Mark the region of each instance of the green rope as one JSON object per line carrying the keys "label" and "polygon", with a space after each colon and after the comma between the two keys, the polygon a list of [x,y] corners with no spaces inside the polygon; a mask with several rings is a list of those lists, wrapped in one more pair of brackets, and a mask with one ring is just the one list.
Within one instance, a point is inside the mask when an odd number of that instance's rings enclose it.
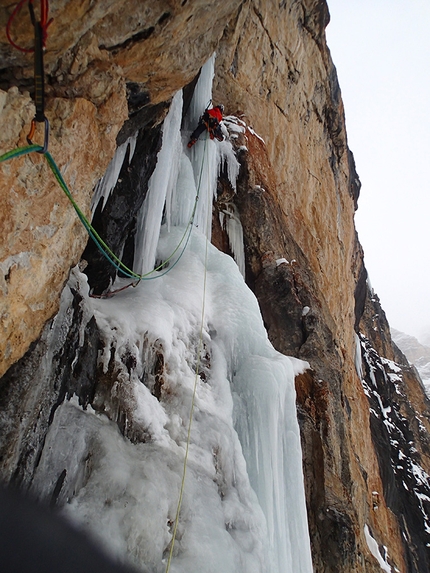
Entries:
{"label": "green rope", "polygon": [[23,147],[14,149],[0,156],[0,162],[6,161],[10,159],[18,157],[34,152],[41,152],[43,148],[37,144],[33,144]]}
{"label": "green rope", "polygon": [[[168,258],[163,261],[160,265],[151,271],[143,275],[136,273],[125,265],[115,254],[100,236],[88,220],[74,199],[63,178],[59,169],[50,153],[47,150],[44,155],[59,185],[66,195],[71,203],[83,225],[101,253],[118,271],[120,271],[129,278],[139,280],[152,280],[163,276],[172,270],[182,257],[187,247],[191,234],[199,197],[202,174],[203,170],[204,154],[203,155],[196,197],[192,213],[180,242]],[[33,152],[43,152],[43,147],[33,144],[28,146],[14,149],[0,156],[0,163],[8,160],[26,155]],[[159,271],[169,263],[181,247],[185,240],[185,243],[179,257],[163,273],[151,276],[154,272]],[[206,147],[207,138],[205,139],[205,151]]]}

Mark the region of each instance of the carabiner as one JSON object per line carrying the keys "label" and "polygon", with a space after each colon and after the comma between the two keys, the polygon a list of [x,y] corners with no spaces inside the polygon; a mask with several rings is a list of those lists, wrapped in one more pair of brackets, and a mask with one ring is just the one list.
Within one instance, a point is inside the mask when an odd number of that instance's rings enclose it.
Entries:
{"label": "carabiner", "polygon": [[[43,145],[40,150],[36,150],[39,153],[45,154],[48,150],[49,138],[49,121],[45,116],[43,121],[45,126],[44,133],[44,141]],[[27,141],[29,145],[33,145],[32,140],[34,136],[36,127],[36,119],[34,118],[31,123],[30,131],[27,137]]]}

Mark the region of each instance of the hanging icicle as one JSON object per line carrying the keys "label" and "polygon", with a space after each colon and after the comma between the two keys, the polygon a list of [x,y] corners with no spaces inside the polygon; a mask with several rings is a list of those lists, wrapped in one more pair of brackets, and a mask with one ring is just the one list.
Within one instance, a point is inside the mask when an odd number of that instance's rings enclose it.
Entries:
{"label": "hanging icicle", "polygon": [[121,145],[117,149],[113,158],[109,164],[105,174],[100,180],[96,186],[91,203],[91,209],[93,213],[102,197],[103,197],[103,201],[102,210],[103,210],[109,197],[117,182],[128,148],[129,148],[129,155],[128,162],[130,163],[133,157],[136,145],[136,141],[138,132],[137,132],[131,136]]}
{"label": "hanging icicle", "polygon": [[172,189],[176,185],[181,155],[181,147],[180,128],[183,104],[182,91],[178,91],[174,97],[168,114],[164,122],[163,129],[162,147],[158,155],[156,168],[149,182],[147,195],[138,216],[137,229],[135,241],[135,256],[134,271],[141,274],[151,271],[154,267],[156,252],[162,220],[163,210],[167,196],[171,195]]}

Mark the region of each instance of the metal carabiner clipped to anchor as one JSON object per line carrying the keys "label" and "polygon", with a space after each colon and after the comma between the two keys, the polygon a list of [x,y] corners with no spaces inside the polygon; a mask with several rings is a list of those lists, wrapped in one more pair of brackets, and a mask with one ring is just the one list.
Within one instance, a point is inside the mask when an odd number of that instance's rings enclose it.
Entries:
{"label": "metal carabiner clipped to anchor", "polygon": [[[43,120],[44,124],[44,140],[43,145],[40,150],[36,150],[39,153],[45,154],[47,152],[49,143],[49,128],[50,128],[48,119],[45,116]],[[27,141],[30,145],[34,145],[32,140],[34,136],[36,128],[36,121],[37,123],[36,117],[31,121],[30,131],[27,137]]]}
{"label": "metal carabiner clipped to anchor", "polygon": [[30,16],[34,29],[34,85],[35,89],[34,94],[34,100],[36,112],[31,124],[30,131],[27,137],[27,141],[31,145],[33,144],[32,140],[35,132],[36,122],[41,123],[43,122],[45,127],[44,132],[44,144],[38,152],[43,154],[47,152],[49,141],[49,123],[44,111],[45,107],[44,78],[44,65],[43,58],[45,46],[46,34],[46,30],[49,23],[47,20],[47,5],[42,2],[42,8],[41,21],[37,21],[36,18],[32,1],[30,0],[29,5]]}
{"label": "metal carabiner clipped to anchor", "polygon": [[[48,151],[49,135],[49,123],[44,113],[45,105],[44,80],[44,64],[43,60],[47,37],[47,32],[48,28],[52,22],[52,19],[48,19],[49,5],[49,0],[40,0],[40,18],[37,20],[33,4],[35,0],[20,0],[18,4],[13,11],[7,23],[6,30],[7,37],[11,45],[20,51],[27,53],[34,53],[34,100],[36,112],[31,124],[30,131],[27,137],[28,144],[33,145],[32,140],[34,136],[36,127],[36,122],[40,123],[44,123],[44,142],[38,152],[44,154]],[[13,40],[11,31],[12,23],[22,7],[27,1],[31,22],[34,28],[34,47],[30,48],[20,46]]]}

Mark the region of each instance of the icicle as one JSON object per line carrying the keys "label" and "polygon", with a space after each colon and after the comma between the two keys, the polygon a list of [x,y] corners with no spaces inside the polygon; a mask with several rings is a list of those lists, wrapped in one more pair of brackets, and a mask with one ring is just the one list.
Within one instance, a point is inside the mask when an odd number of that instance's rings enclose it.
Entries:
{"label": "icicle", "polygon": [[272,573],[290,572],[305,573],[312,571],[310,552],[305,549],[309,542],[306,520],[306,513],[301,470],[301,454],[299,432],[295,410],[294,373],[285,360],[271,361],[260,358],[254,361],[251,356],[234,377],[233,386],[241,405],[236,408],[236,420],[235,425],[243,448],[251,483],[257,494],[261,506],[266,516],[269,536],[268,540],[271,556],[268,570]]}
{"label": "icicle", "polygon": [[234,150],[230,141],[226,140],[225,141],[217,143],[218,161],[220,171],[226,163],[227,167],[227,175],[230,182],[235,192],[236,190],[236,183],[240,168],[240,164],[237,160]]}
{"label": "icicle", "polygon": [[137,135],[137,132],[131,136],[121,145],[117,149],[113,158],[107,168],[105,175],[100,180],[96,186],[92,199],[91,208],[93,212],[97,206],[102,196],[103,200],[102,210],[103,210],[110,195],[116,184],[126,155],[127,149],[130,145],[129,162],[130,163],[135,151]]}
{"label": "icicle", "polygon": [[189,157],[182,153],[180,160],[179,171],[176,186],[173,186],[170,196],[166,199],[166,218],[167,230],[170,231],[171,226],[186,226],[190,221],[195,202],[197,190],[195,185],[193,168]]}
{"label": "icicle", "polygon": [[[182,108],[182,96],[177,94],[172,102],[171,108],[163,126],[163,139],[162,148],[158,156],[157,165],[149,183],[148,193],[138,218],[136,239],[135,272],[144,273],[152,270],[156,256],[156,252],[164,206],[167,231],[170,232],[172,226],[183,226],[189,223],[197,192],[199,196],[193,224],[210,239],[212,222],[212,203],[216,193],[219,170],[226,164],[228,177],[234,190],[240,167],[230,141],[219,142],[210,140],[205,133],[189,152],[184,152],[180,132]],[[215,53],[202,68],[185,122],[184,143],[211,101],[211,97],[215,57]],[[231,247],[244,273],[243,250],[240,222],[232,220],[228,225],[232,240]]]}
{"label": "icicle", "polygon": [[137,130],[133,135],[128,138],[129,146],[130,146],[129,157],[129,163],[130,163],[134,155],[136,144],[138,132]]}
{"label": "icicle", "polygon": [[[210,140],[205,132],[191,149],[190,156],[194,172],[194,179],[199,192],[199,201],[194,224],[210,239],[212,222],[212,203],[216,193],[219,170],[227,163],[227,174],[234,190],[236,189],[236,181],[240,167],[230,141],[226,140],[222,142]],[[189,109],[185,123],[186,135],[188,136],[198,123],[199,119],[212,100],[212,84],[214,76],[215,53],[202,68]],[[224,126],[224,133],[228,135],[227,130]]]}
{"label": "icicle", "polygon": [[355,332],[355,366],[357,374],[361,381],[363,378],[362,360],[361,349],[361,342],[359,337]]}
{"label": "icicle", "polygon": [[[212,202],[216,192],[218,169],[217,144],[209,138],[205,132],[191,150],[190,157],[193,168],[196,187],[199,191],[199,199],[195,219],[195,225],[210,239],[211,235],[212,213]],[[185,122],[186,133],[187,137],[198,124],[199,119],[211,102],[212,96],[212,85],[214,74],[215,53],[202,67]]]}
{"label": "icicle", "polygon": [[186,123],[186,129],[193,130],[207,107],[210,106],[212,99],[212,84],[214,76],[214,67],[216,55],[215,52],[204,65],[201,70],[199,78],[195,88],[192,100],[187,114]]}
{"label": "icicle", "polygon": [[209,139],[196,143],[191,151],[192,162],[196,184],[199,191],[199,199],[196,212],[195,221],[195,226],[199,228],[204,235],[210,240],[211,236],[212,222],[212,209],[213,199],[216,195],[218,171],[218,167],[216,143]]}
{"label": "icicle", "polygon": [[234,204],[230,204],[226,206],[226,210],[220,213],[220,222],[222,227],[226,230],[229,242],[230,249],[242,275],[245,276],[245,260],[243,236],[243,228],[236,208]]}
{"label": "icicle", "polygon": [[174,97],[168,114],[164,122],[163,131],[162,147],[157,158],[157,164],[148,184],[148,193],[138,215],[137,229],[135,241],[135,254],[134,271],[141,274],[151,271],[154,267],[156,255],[156,249],[159,237],[164,205],[167,197],[172,198],[172,189],[176,184],[182,146],[180,135],[180,128],[183,102],[182,91],[178,91]]}

